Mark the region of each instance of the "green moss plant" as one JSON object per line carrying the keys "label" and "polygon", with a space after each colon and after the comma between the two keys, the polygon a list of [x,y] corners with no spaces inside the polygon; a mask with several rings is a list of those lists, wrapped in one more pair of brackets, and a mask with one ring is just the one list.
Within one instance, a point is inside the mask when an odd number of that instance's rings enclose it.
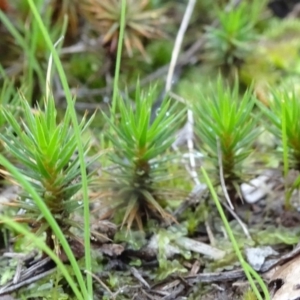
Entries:
{"label": "green moss plant", "polygon": [[[88,185],[86,170],[86,164],[84,154],[84,147],[82,143],[80,129],[70,89],[68,84],[66,75],[63,68],[62,63],[50,37],[50,36],[34,3],[33,0],[28,0],[31,10],[44,37],[45,41],[51,52],[55,66],[61,82],[67,101],[69,113],[74,129],[78,151],[78,155],[80,164],[83,202],[84,228],[84,247],[87,254],[85,256],[86,280],[86,287],[82,281],[82,277],[77,271],[77,278],[83,293],[86,299],[93,299],[93,289],[91,272],[92,270],[92,261],[90,253],[90,212],[89,208]],[[74,256],[68,256],[73,267],[78,269]],[[64,250],[68,249],[65,245]]]}
{"label": "green moss plant", "polygon": [[153,217],[170,220],[171,216],[163,209],[162,204],[166,197],[160,187],[164,181],[169,180],[165,164],[166,158],[165,153],[170,147],[175,137],[175,133],[183,116],[184,110],[177,111],[177,105],[165,100],[157,113],[155,120],[151,124],[151,110],[155,94],[154,88],[142,93],[137,85],[134,105],[132,105],[126,100],[119,96],[117,103],[117,107],[120,114],[119,120],[113,121],[109,116],[103,115],[111,127],[108,131],[107,135],[113,147],[113,151],[109,156],[110,161],[117,166],[116,170],[110,173],[110,178],[106,181],[105,185],[111,192],[111,213],[114,215],[122,213],[123,218],[122,225],[127,224],[128,230],[135,220],[141,230],[146,219]]}
{"label": "green moss plant", "polygon": [[[288,91],[285,89],[278,89],[273,91],[270,96],[269,107],[268,107],[260,103],[257,103],[266,117],[265,127],[272,133],[273,133],[280,143],[278,149],[283,155],[283,159],[284,171],[283,169],[284,176],[287,180],[289,170],[293,169],[299,171],[300,171],[300,104],[296,91]],[[300,187],[300,182],[299,178],[287,186],[286,184],[286,192],[285,207],[289,210],[291,207],[290,198],[292,193],[295,189]]]}
{"label": "green moss plant", "polygon": [[231,10],[217,8],[217,19],[219,23],[218,26],[208,26],[206,29],[206,40],[207,38],[205,59],[207,59],[209,63],[221,68],[226,71],[233,67],[238,67],[252,49],[252,43],[255,39],[257,35],[254,28],[259,19],[260,14],[265,2],[265,1],[254,0],[250,3],[245,1],[230,9]]}
{"label": "green moss plant", "polygon": [[[80,165],[78,157],[74,156],[76,149],[76,139],[74,135],[74,130],[70,121],[69,110],[66,111],[66,116],[64,122],[58,123],[56,117],[57,113],[54,104],[54,100],[51,96],[45,103],[45,112],[39,106],[34,111],[29,105],[25,98],[21,102],[22,108],[24,112],[24,117],[21,121],[9,110],[2,111],[4,116],[13,130],[8,130],[6,134],[2,134],[1,138],[5,144],[6,148],[22,167],[20,167],[20,171],[31,183],[40,196],[66,236],[71,236],[69,229],[73,224],[71,217],[75,210],[82,206],[74,197],[81,187],[81,183],[78,179],[80,174]],[[17,200],[11,204],[18,209],[22,209],[26,212],[15,217],[16,220],[29,223],[34,231],[39,235],[46,232],[47,245],[53,250],[59,244],[51,228],[36,205],[30,194],[24,193],[19,200]],[[80,127],[81,133],[85,130],[89,123],[83,118]],[[87,150],[87,144],[85,144],[85,150]]]}
{"label": "green moss plant", "polygon": [[[206,151],[208,158],[214,167],[216,182],[219,183],[219,172],[221,166],[223,170],[224,180],[230,193],[242,180],[242,163],[252,151],[253,143],[259,133],[257,126],[257,118],[252,115],[255,102],[251,89],[247,90],[240,97],[237,80],[233,88],[228,87],[220,78],[214,87],[212,85],[211,92],[206,95],[201,95],[198,101],[194,103],[195,119],[195,126],[196,132],[201,141],[200,147]],[[220,167],[219,160],[220,156],[222,157]]]}

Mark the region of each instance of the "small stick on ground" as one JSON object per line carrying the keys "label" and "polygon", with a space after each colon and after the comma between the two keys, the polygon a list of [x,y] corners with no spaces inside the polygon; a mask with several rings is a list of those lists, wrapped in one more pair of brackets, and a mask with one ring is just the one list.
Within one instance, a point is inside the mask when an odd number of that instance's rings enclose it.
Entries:
{"label": "small stick on ground", "polygon": [[182,20],[178,33],[176,37],[175,44],[172,53],[172,55],[167,77],[165,90],[168,92],[171,90],[174,71],[176,66],[179,54],[183,39],[184,35],[186,31],[192,14],[196,1],[197,0],[189,0],[189,1],[186,8],[185,13]]}
{"label": "small stick on ground", "polygon": [[136,268],[132,267],[131,266],[130,270],[132,274],[136,279],[140,281],[142,285],[146,287],[146,288],[150,290],[151,288],[150,286],[138,271]]}
{"label": "small stick on ground", "polygon": [[231,215],[235,218],[242,228],[245,234],[248,239],[252,240],[252,239],[246,225],[239,217],[226,203],[222,203],[223,206],[229,211]]}
{"label": "small stick on ground", "polygon": [[11,286],[7,287],[6,286],[1,288],[0,291],[0,296],[6,294],[11,293],[27,285],[29,285],[51,274],[55,271],[55,269],[51,269],[51,270],[45,272],[29,278],[25,280]]}
{"label": "small stick on ground", "polygon": [[218,138],[217,139],[217,147],[218,155],[219,171],[220,181],[223,192],[226,200],[229,206],[233,211],[234,209],[234,207],[229,196],[226,186],[224,177],[223,166],[222,157],[222,153],[220,145],[220,142]]}
{"label": "small stick on ground", "polygon": [[196,186],[200,185],[200,183],[198,175],[196,169],[196,165],[194,153],[194,140],[193,142],[194,134],[193,126],[194,124],[193,114],[192,110],[188,109],[187,114],[188,119],[187,121],[190,126],[191,133],[191,137],[190,135],[187,140],[187,144],[189,152],[189,156],[190,164],[191,171],[190,171],[192,178],[194,181]]}
{"label": "small stick on ground", "polygon": [[209,225],[208,221],[205,221],[206,233],[207,231],[208,238],[210,242],[211,246],[215,247],[216,245],[216,241],[214,237],[213,233]]}
{"label": "small stick on ground", "polygon": [[235,214],[233,206],[227,190],[224,178],[223,168],[222,157],[222,153],[219,140],[217,137],[218,162],[219,164],[219,173],[221,185],[225,198],[228,204],[228,207],[225,203],[223,204],[232,215],[238,222],[242,228],[247,238],[251,239],[251,237],[248,230],[246,226],[239,217]]}
{"label": "small stick on ground", "polygon": [[85,270],[85,273],[89,274],[92,277],[108,292],[112,298],[113,299],[115,299],[115,295],[114,294],[104,282],[98,277],[94,274],[90,272],[87,270]]}
{"label": "small stick on ground", "polygon": [[[187,109],[187,121],[183,128],[183,134],[182,134],[180,130],[179,139],[179,140],[183,139],[182,140],[187,143],[187,145],[189,153],[189,160],[190,164],[188,168],[187,168],[196,186],[197,186],[201,185],[196,169],[196,163],[194,151],[194,131],[193,126],[194,124],[193,113],[191,109]],[[183,98],[170,91],[169,93],[171,97],[180,102],[187,104],[188,102]],[[172,146],[176,151],[177,149],[176,140]],[[183,138],[181,135],[184,135]],[[180,142],[178,141],[178,143],[182,143]]]}

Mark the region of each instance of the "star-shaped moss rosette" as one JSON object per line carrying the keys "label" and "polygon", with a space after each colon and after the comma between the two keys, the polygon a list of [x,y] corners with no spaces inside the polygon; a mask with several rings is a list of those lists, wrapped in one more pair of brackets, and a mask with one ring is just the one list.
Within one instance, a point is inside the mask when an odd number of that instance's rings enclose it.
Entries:
{"label": "star-shaped moss rosette", "polygon": [[[147,55],[143,43],[145,39],[151,40],[165,36],[161,26],[166,23],[166,18],[164,15],[166,8],[154,9],[149,9],[149,0],[143,0],[139,1],[133,0],[127,0],[126,7],[126,20],[124,38],[124,42],[128,56],[132,57],[135,48],[147,59]],[[111,53],[115,53],[117,48],[120,27],[121,5],[121,0],[84,0],[81,5],[82,9],[88,20],[93,25],[94,29],[102,35],[102,44],[108,46]]]}

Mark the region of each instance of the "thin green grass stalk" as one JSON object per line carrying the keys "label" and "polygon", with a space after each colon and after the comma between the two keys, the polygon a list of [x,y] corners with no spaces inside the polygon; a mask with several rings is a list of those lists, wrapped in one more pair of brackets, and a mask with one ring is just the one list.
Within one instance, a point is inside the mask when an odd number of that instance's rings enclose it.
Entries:
{"label": "thin green grass stalk", "polygon": [[8,217],[2,216],[1,218],[4,223],[9,227],[21,234],[28,237],[40,250],[44,252],[54,261],[61,272],[67,281],[76,296],[78,300],[84,300],[83,296],[82,295],[78,289],[76,284],[70,275],[67,269],[56,254],[41,240],[41,238],[36,237],[36,235],[32,233],[19,224]]}
{"label": "thin green grass stalk", "polygon": [[[29,46],[29,58],[25,76],[26,76],[26,85],[29,87],[25,97],[31,101],[35,101],[40,99],[33,99],[33,88],[35,84],[34,81],[34,70],[33,66],[34,66],[32,59],[36,58],[37,45],[38,41],[38,31],[37,22],[33,19],[30,25],[31,30],[29,30],[25,31],[25,42],[30,45]],[[42,2],[43,1],[38,1],[37,0],[36,5],[39,9],[40,10]]]}
{"label": "thin green grass stalk", "polygon": [[[29,57],[32,58],[36,59],[38,42],[39,42],[39,25],[35,19],[33,17],[31,27],[32,28],[30,31],[26,31],[26,41],[30,42],[30,44],[29,48],[31,52]],[[29,60],[28,67],[28,73],[27,77],[28,83],[27,83],[30,87],[34,86],[34,69],[30,67],[33,65]],[[67,29],[68,21],[66,17],[63,22],[60,34],[61,38],[62,39]],[[43,0],[36,4],[36,5],[39,11],[44,4]],[[27,96],[28,99],[32,99],[33,94],[32,96],[33,89],[29,89],[29,92]],[[49,80],[49,82],[46,82],[45,86],[45,90],[50,89]],[[42,82],[40,79],[40,86],[43,86],[44,82],[43,76],[42,78]],[[38,99],[34,99],[32,100],[36,100]],[[59,48],[62,46],[58,47]]]}
{"label": "thin green grass stalk", "polygon": [[[83,195],[84,219],[84,231],[85,261],[86,274],[87,286],[85,285],[76,260],[72,252],[71,252],[69,257],[72,267],[77,269],[76,275],[81,288],[86,300],[93,299],[93,286],[92,277],[89,272],[92,272],[90,237],[90,214],[89,207],[88,186],[86,170],[86,166],[84,158],[84,154],[78,122],[71,93],[63,67],[58,54],[53,44],[45,26],[37,10],[33,0],[27,0],[33,14],[45,39],[45,41],[51,51],[64,91],[66,95],[67,103],[70,110],[74,131],[76,137],[81,170],[82,191]],[[70,248],[68,244],[66,248]]]}
{"label": "thin green grass stalk", "polygon": [[[48,101],[49,96],[51,92],[51,77],[53,72],[52,71],[53,60],[53,56],[51,53],[48,63],[48,65],[46,79],[46,87],[45,91],[46,97],[46,101]],[[68,19],[66,16],[64,19],[60,37],[54,44],[54,48],[59,49],[62,47],[62,43],[65,34],[67,30],[68,20]]]}
{"label": "thin green grass stalk", "polygon": [[283,153],[284,172],[284,177],[286,178],[288,174],[289,169],[288,150],[288,142],[286,128],[286,110],[284,106],[284,102],[282,102],[282,110],[281,108],[282,117],[281,115],[282,121],[282,135]]}
{"label": "thin green grass stalk", "polygon": [[[213,199],[218,210],[220,216],[223,222],[226,231],[230,239],[234,249],[243,269],[246,276],[258,300],[266,300],[270,300],[270,296],[268,290],[266,286],[259,275],[253,270],[249,264],[245,261],[243,256],[236,241],[232,231],[226,217],[217,195],[213,187],[212,183],[207,174],[207,173],[203,167],[200,168],[211,193]],[[253,279],[252,280],[251,274],[256,279],[264,293],[264,299],[261,296],[257,288]]]}
{"label": "thin green grass stalk", "polygon": [[33,66],[33,68],[36,72],[38,75],[40,82],[43,82],[42,77],[43,79],[43,73],[39,63],[38,62],[34,54],[31,50],[26,41],[14,26],[5,14],[0,10],[0,20],[8,30],[22,49],[26,55],[29,66]]}
{"label": "thin green grass stalk", "polygon": [[[5,80],[9,80],[9,78],[6,73],[2,65],[0,63],[0,78]],[[1,13],[1,9],[0,11]]]}
{"label": "thin green grass stalk", "polygon": [[[53,230],[55,234],[59,239],[64,250],[70,261],[79,284],[81,288],[81,292],[85,295],[84,290],[84,281],[78,265],[73,253],[68,243],[59,226],[52,215],[48,209],[46,205],[39,195],[30,183],[26,180],[25,176],[18,171],[11,163],[0,154],[0,164],[4,166],[14,177],[21,186],[31,195],[35,202],[35,203],[39,208],[45,218]],[[10,222],[16,223],[11,220],[9,218]],[[0,218],[5,219],[3,216]],[[60,264],[57,266],[60,267]]]}
{"label": "thin green grass stalk", "polygon": [[112,122],[115,116],[117,100],[118,92],[119,92],[118,85],[120,70],[121,58],[122,54],[122,50],[124,35],[125,28],[126,8],[126,0],[122,0],[121,7],[120,28],[118,42],[117,54],[114,81],[113,95],[112,100],[111,118]]}
{"label": "thin green grass stalk", "polygon": [[[51,79],[52,69],[53,59],[53,55],[51,54],[49,58],[47,70],[46,79],[46,85],[45,96],[46,102],[48,102],[51,91]],[[54,45],[55,49],[59,43],[63,40],[63,36],[61,36],[61,37]]]}
{"label": "thin green grass stalk", "polygon": [[286,120],[286,114],[285,101],[281,102],[281,106],[282,106],[281,110],[282,116],[281,114],[282,122],[282,129],[281,127],[282,132],[282,136],[283,156],[284,172],[285,186],[285,200],[284,204],[286,209],[290,209],[290,194],[286,185],[286,180],[288,175],[289,169],[288,149],[287,127]]}

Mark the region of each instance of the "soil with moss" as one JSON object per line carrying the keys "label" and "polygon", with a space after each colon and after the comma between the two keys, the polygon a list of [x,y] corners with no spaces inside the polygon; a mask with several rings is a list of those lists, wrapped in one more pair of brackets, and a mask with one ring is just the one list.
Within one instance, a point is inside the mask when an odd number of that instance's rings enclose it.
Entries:
{"label": "soil with moss", "polygon": [[[140,231],[135,223],[129,231],[122,223],[122,215],[115,218],[103,218],[101,202],[96,199],[101,192],[96,186],[90,187],[92,244],[91,254],[93,266],[94,299],[221,299],[256,299],[239,261],[200,171],[203,164],[212,175],[219,166],[210,161],[200,138],[189,131],[189,127],[182,124],[170,151],[168,170],[171,175],[176,174],[169,186],[177,196],[176,201],[165,203],[164,207],[175,221],[163,222],[159,218],[143,216],[144,229]],[[215,4],[225,12],[225,1],[197,1],[182,47],[174,73],[171,98],[175,101],[187,100],[193,104],[199,100],[199,93],[209,94],[208,85],[214,83],[218,74],[232,85],[237,74],[241,91],[252,85],[255,96],[268,108],[271,86],[291,88],[299,93],[298,75],[299,69],[300,26],[298,1],[271,1],[259,7],[258,1],[253,1],[260,10],[251,28],[249,39],[234,40],[229,48],[222,52],[223,42],[212,28],[222,28]],[[268,286],[273,298],[279,289],[274,272],[299,255],[297,246],[300,236],[299,191],[296,187],[291,194],[289,207],[286,201],[287,191],[298,180],[299,170],[291,169],[285,177],[282,156],[278,154],[280,141],[265,129],[257,139],[252,148],[252,152],[243,163],[244,178],[230,195],[235,207],[230,210],[220,184],[215,187],[225,211],[233,234],[249,265],[260,274]],[[81,7],[76,1],[63,0],[71,9],[73,4],[76,10],[65,11],[74,26],[68,28],[67,39],[61,50],[61,57],[70,85],[77,99],[75,105],[79,116],[99,109],[107,114],[112,96],[116,53],[116,36],[104,26],[100,31],[99,20],[92,14],[97,12],[92,0],[91,11]],[[152,114],[160,105],[165,92],[164,86],[176,36],[186,5],[179,1],[149,1],[149,9],[156,11],[157,23],[139,22],[130,28],[138,37],[127,40],[127,47],[122,56],[120,79],[121,94],[127,89],[129,101],[134,98],[137,77],[145,90],[152,83],[156,83],[158,87]],[[35,249],[31,241],[9,230],[1,223],[0,248],[0,299],[76,299],[65,279],[49,258]],[[1,66],[0,91],[1,96],[3,77],[13,81],[16,89],[26,87],[24,94],[33,106],[41,101],[46,89],[40,77],[40,73],[46,72],[45,64],[49,54],[39,33],[34,36],[38,40],[35,54],[41,68],[27,69],[23,49],[1,18],[0,61]],[[10,19],[27,44],[32,42],[23,23],[30,20],[28,8],[21,0],[10,3],[0,0],[1,13]],[[0,192],[0,215],[23,214],[8,205],[21,196],[21,190],[15,185],[5,181],[5,170]],[[108,129],[106,122],[99,112],[83,139],[92,138],[90,155],[102,151],[102,132]],[[54,1],[48,6],[40,0],[48,27],[55,39],[59,36],[57,28],[62,26],[62,19],[58,13],[64,9]],[[57,107],[63,115],[66,106],[65,96],[58,80],[54,78],[53,92]],[[74,239],[68,241],[80,264],[84,269],[84,250],[82,244]],[[101,175],[104,167],[110,168],[101,161],[90,166],[96,177]],[[74,273],[65,254],[61,253],[61,258],[72,276]],[[152,36],[147,25],[159,30]],[[82,215],[75,215],[75,220],[82,221]],[[139,16],[147,17],[142,7]],[[194,166],[189,162],[193,151]],[[234,1],[235,6],[248,1]],[[192,139],[194,143],[194,149],[189,145]],[[195,182],[194,170],[199,178]],[[81,235],[74,229],[74,236]],[[51,18],[44,12],[49,10]],[[135,33],[134,26],[140,30]]]}

